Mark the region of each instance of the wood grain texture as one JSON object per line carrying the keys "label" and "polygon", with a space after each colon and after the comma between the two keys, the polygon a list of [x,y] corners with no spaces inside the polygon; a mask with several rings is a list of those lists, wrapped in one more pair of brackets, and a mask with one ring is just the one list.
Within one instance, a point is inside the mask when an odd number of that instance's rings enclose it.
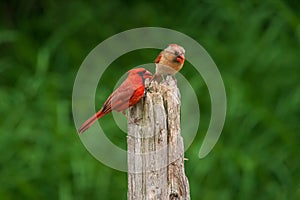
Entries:
{"label": "wood grain texture", "polygon": [[183,140],[180,134],[180,93],[175,80],[171,77],[168,77],[161,85],[154,82],[149,86],[149,90],[144,99],[135,106],[129,109],[128,126],[128,135],[127,139],[128,147],[128,200],[166,200],[170,199],[175,200],[190,200],[189,184],[184,172],[184,153]]}

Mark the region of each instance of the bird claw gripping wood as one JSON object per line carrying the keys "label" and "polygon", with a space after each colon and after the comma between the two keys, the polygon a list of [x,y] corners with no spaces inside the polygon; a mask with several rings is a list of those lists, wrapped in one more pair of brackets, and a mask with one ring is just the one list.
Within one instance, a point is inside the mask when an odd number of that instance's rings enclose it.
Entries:
{"label": "bird claw gripping wood", "polygon": [[150,90],[150,82],[151,84],[150,79],[146,79],[145,82],[145,88],[143,97],[146,97],[147,92],[151,91]]}

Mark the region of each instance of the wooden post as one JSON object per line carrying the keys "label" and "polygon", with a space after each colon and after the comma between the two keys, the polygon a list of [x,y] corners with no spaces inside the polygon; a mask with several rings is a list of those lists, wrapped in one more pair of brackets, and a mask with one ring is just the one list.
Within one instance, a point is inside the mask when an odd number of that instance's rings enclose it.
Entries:
{"label": "wooden post", "polygon": [[128,126],[128,135],[127,139],[128,147],[128,200],[190,200],[189,184],[184,171],[184,153],[183,140],[180,134],[180,94],[176,82],[173,78],[168,76],[165,82],[158,84],[155,82],[151,83],[145,98],[135,106],[129,109]]}

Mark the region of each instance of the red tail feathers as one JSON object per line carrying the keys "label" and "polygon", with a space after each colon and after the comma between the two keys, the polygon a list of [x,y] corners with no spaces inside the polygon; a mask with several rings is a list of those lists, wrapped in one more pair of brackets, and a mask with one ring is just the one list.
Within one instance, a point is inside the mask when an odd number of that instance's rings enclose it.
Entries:
{"label": "red tail feathers", "polygon": [[107,113],[103,113],[102,108],[101,110],[91,117],[86,121],[85,121],[79,129],[78,131],[79,133],[80,134],[87,130],[88,128],[92,126],[93,122],[94,123],[100,118],[106,114]]}

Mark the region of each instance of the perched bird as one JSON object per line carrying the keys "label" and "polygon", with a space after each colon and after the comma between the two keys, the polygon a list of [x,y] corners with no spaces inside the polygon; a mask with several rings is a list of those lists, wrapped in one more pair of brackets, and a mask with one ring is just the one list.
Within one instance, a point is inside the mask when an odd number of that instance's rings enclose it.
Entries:
{"label": "perched bird", "polygon": [[176,44],[170,44],[169,46],[162,51],[160,53],[155,60],[156,66],[156,72],[155,74],[151,80],[156,80],[159,82],[163,77],[163,75],[173,75],[179,71],[183,66],[185,59],[185,49],[182,47]]}
{"label": "perched bird", "polygon": [[84,122],[77,132],[82,133],[85,131],[96,121],[100,118],[109,113],[113,110],[120,112],[120,111],[124,111],[129,107],[134,105],[138,103],[143,96],[145,91],[145,79],[152,78],[152,74],[144,68],[136,68],[128,71],[128,76],[122,84],[108,97],[103,106],[96,114],[91,117],[85,122]]}

